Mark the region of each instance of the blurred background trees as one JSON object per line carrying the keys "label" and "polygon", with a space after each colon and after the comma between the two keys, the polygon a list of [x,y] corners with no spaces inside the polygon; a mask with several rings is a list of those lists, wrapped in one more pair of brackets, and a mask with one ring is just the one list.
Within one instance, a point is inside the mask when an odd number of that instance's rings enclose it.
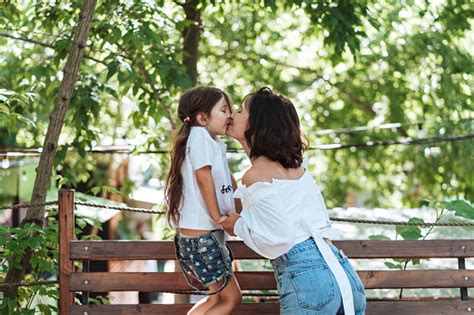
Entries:
{"label": "blurred background trees", "polygon": [[[131,203],[140,187],[146,187],[158,200],[169,161],[167,152],[173,131],[180,123],[176,118],[177,101],[183,91],[195,85],[211,85],[226,89],[238,109],[244,95],[266,85],[291,98],[298,109],[304,132],[309,137],[308,167],[321,186],[329,208],[353,206],[366,207],[436,209],[436,220],[450,211],[460,217],[474,220],[473,205],[459,199],[474,200],[474,154],[473,55],[474,39],[473,24],[474,8],[469,1],[377,1],[277,0],[247,1],[186,0],[130,1],[103,0],[98,2],[89,33],[87,45],[55,158],[53,186],[74,188],[78,191]],[[28,160],[43,144],[51,113],[57,96],[80,8],[81,2],[23,0],[0,2],[0,161],[0,205],[28,199],[26,192],[11,194],[9,166],[28,166],[16,171],[22,186],[31,186],[35,161]],[[0,227],[0,248],[19,261],[28,245],[36,254],[29,267],[27,280],[56,276],[57,235],[54,208],[49,210],[48,228],[44,230],[29,225],[19,228]],[[142,238],[131,223],[138,218],[116,217],[112,214],[103,237]],[[29,307],[36,293],[56,300],[57,289],[20,289],[20,300],[8,302],[12,311],[18,302]],[[249,163],[236,143],[226,138],[230,149],[229,162],[237,178]],[[422,235],[418,227],[396,229],[396,235],[406,239],[426,238],[431,229]],[[99,231],[104,222],[78,221],[79,227]],[[424,144],[372,145],[378,143],[419,141],[433,139]],[[13,267],[2,263],[1,276]],[[47,313],[52,309],[39,303],[37,308]],[[462,141],[449,140],[461,135],[470,135]],[[154,201],[134,206],[153,206]],[[27,242],[28,232],[37,235]],[[40,246],[47,243],[51,253]],[[166,234],[160,225],[160,238]],[[408,262],[404,261],[400,268],[406,268]]]}
{"label": "blurred background trees", "polygon": [[[186,89],[196,84],[215,85],[229,92],[237,107],[245,94],[265,84],[290,97],[296,105],[312,147],[325,144],[347,144],[374,141],[444,137],[473,133],[473,54],[473,10],[468,1],[408,1],[390,2],[368,1],[157,1],[99,1],[91,27],[88,44],[55,162],[61,173],[63,186],[75,187],[89,181],[88,189],[102,185],[103,178],[94,178],[94,170],[104,159],[94,159],[87,150],[95,146],[133,144],[140,151],[167,150],[172,130],[179,123],[174,116],[178,97]],[[1,3],[0,19],[0,148],[28,148],[41,146],[69,50],[80,3],[23,1]],[[401,145],[309,151],[309,167],[323,187],[329,207],[347,205],[350,192],[361,194],[364,206],[413,207],[422,199],[449,195],[473,200],[473,139],[465,141],[441,142],[429,145]],[[168,159],[167,154],[155,154],[156,175],[165,177]],[[363,131],[321,132],[326,129],[352,128],[357,126],[369,126]],[[242,171],[241,156],[233,154],[231,163],[235,171]],[[400,123],[392,128],[377,128],[388,123]]]}

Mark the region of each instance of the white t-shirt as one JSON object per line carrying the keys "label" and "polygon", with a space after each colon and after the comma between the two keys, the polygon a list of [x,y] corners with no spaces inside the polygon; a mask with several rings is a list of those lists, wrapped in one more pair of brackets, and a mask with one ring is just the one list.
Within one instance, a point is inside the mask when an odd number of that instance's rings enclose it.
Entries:
{"label": "white t-shirt", "polygon": [[233,191],[231,178],[226,156],[226,152],[227,146],[217,137],[213,139],[207,130],[204,127],[192,126],[186,147],[186,156],[182,164],[181,173],[183,177],[183,197],[180,209],[180,218],[179,227],[191,229],[206,230],[223,229],[220,225],[216,224],[210,215],[203,198],[196,180],[195,171],[205,166],[211,166],[212,177],[214,182],[218,205],[221,213],[235,212],[235,203],[233,197]]}

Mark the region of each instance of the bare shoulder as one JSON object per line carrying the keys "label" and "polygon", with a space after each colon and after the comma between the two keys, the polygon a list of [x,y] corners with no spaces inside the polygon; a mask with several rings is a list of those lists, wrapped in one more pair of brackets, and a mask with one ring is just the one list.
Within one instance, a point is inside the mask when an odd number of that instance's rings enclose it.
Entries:
{"label": "bare shoulder", "polygon": [[245,173],[242,178],[242,184],[248,187],[257,182],[270,182],[272,181],[272,177],[268,175],[268,172],[264,169],[258,167],[252,166]]}

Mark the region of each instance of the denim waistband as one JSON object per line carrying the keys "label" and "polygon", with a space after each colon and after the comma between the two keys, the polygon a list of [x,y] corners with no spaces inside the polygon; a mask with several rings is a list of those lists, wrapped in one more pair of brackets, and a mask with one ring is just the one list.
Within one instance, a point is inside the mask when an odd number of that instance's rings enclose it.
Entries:
{"label": "denim waistband", "polygon": [[209,245],[214,241],[222,247],[225,246],[224,234],[224,230],[213,230],[208,233],[202,235],[194,236],[181,236],[178,231],[175,237],[175,241],[180,242],[185,242],[189,247],[193,248],[197,248],[201,246]]}
{"label": "denim waistband", "polygon": [[[284,270],[286,265],[290,264],[294,261],[300,261],[303,255],[307,260],[307,254],[312,253],[311,259],[319,259],[324,262],[324,259],[317,246],[313,238],[311,237],[306,240],[299,243],[295,245],[286,253],[270,261],[275,271],[280,272]],[[331,245],[331,249],[339,260],[341,260],[345,257],[340,251],[340,250],[333,245]]]}

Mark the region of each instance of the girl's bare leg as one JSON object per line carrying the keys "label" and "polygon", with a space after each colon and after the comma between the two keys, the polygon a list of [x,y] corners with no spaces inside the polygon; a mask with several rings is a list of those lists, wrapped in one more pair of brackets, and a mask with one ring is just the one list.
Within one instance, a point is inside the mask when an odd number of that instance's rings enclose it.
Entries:
{"label": "girl's bare leg", "polygon": [[220,300],[220,293],[214,295],[208,296],[204,298],[194,305],[187,313],[187,315],[203,315],[214,305]]}
{"label": "girl's bare leg", "polygon": [[[224,290],[219,293],[219,301],[215,304],[210,307],[205,313],[205,315],[224,315],[231,314],[231,311],[240,304],[242,297],[239,285],[234,274],[230,279],[228,284]],[[222,282],[217,283],[217,284],[210,286],[210,290],[215,290],[219,287]]]}

